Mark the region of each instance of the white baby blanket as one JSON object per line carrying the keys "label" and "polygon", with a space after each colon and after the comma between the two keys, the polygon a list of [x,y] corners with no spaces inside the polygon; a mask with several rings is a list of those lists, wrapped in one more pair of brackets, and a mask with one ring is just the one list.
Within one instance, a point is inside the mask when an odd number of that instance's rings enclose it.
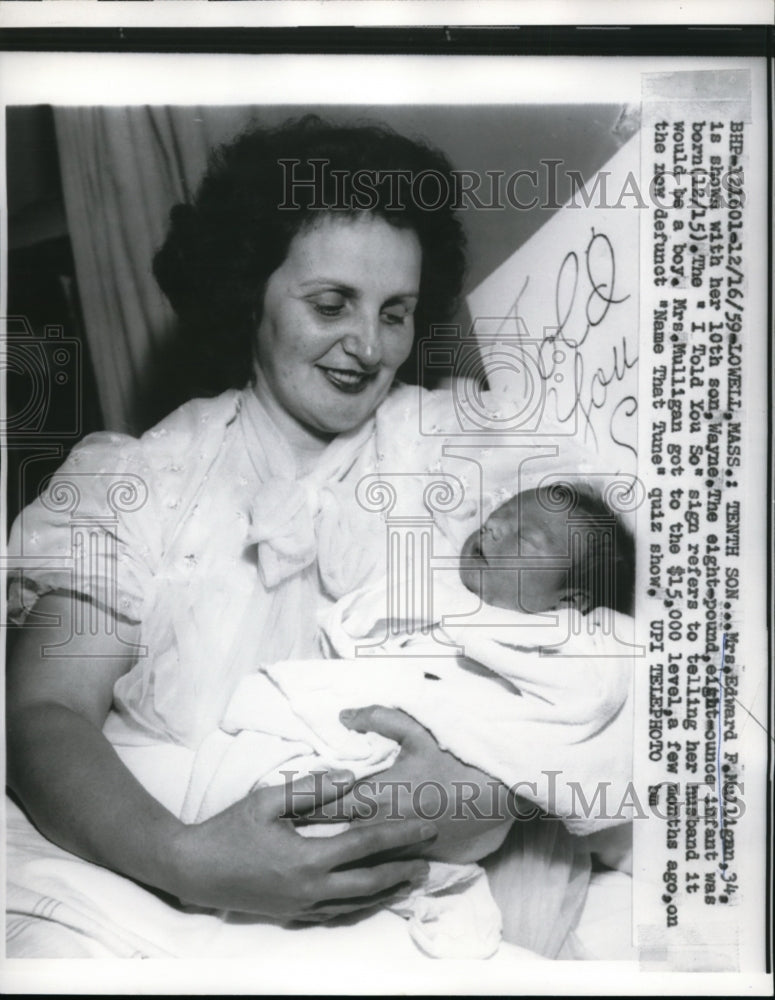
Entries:
{"label": "white baby blanket", "polygon": [[[350,654],[348,659],[287,661],[263,667],[240,682],[229,703],[220,726],[198,749],[181,815],[186,822],[201,821],[231,805],[259,785],[282,783],[290,771],[295,776],[325,768],[348,768],[359,779],[387,769],[397,757],[399,745],[376,733],[353,733],[338,720],[341,709],[377,704],[406,711],[433,734],[440,746],[565,818],[567,826],[585,834],[605,824],[605,818],[575,814],[579,787],[588,802],[600,780],[620,785],[628,779],[627,740],[614,722],[621,713],[630,689],[631,661],[617,636],[607,633],[600,613],[586,620],[573,611],[538,617],[487,608],[480,626],[475,616],[445,627],[445,636],[464,645],[466,656],[439,656],[426,631],[412,642],[396,637],[376,648],[372,640],[382,627],[385,587],[363,589],[336,604],[323,626],[334,652]],[[426,884],[399,904],[399,911],[410,917],[410,934],[425,952],[438,956],[484,957],[498,948],[501,918],[479,866],[433,863]],[[554,771],[553,787],[528,789],[523,778]],[[464,606],[466,598],[451,587],[443,605],[449,612]],[[574,759],[570,789],[556,777],[568,768],[571,753]],[[357,656],[358,638],[372,641],[369,656]],[[614,615],[621,636],[628,620]],[[542,655],[541,648],[560,647]]]}

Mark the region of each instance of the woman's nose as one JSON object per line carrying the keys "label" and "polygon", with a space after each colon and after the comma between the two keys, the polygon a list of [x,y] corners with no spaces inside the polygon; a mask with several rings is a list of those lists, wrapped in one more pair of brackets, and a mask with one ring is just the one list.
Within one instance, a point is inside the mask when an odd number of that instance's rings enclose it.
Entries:
{"label": "woman's nose", "polygon": [[382,360],[382,346],[378,322],[364,318],[357,322],[357,326],[342,338],[342,344],[346,353],[356,359],[364,369],[372,369],[379,366]]}

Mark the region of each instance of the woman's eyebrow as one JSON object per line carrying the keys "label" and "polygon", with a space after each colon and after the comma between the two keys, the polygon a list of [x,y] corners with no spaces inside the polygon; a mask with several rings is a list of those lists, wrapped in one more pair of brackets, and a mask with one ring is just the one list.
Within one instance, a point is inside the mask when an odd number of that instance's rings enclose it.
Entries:
{"label": "woman's eyebrow", "polygon": [[324,277],[320,277],[301,282],[299,287],[303,288],[319,286],[325,286],[326,288],[333,289],[347,295],[353,296],[357,294],[357,290],[353,287],[345,284],[337,279],[331,279]]}
{"label": "woman's eyebrow", "polygon": [[[336,279],[330,279],[322,277],[302,281],[299,286],[302,290],[310,287],[325,288],[330,290],[334,290],[348,297],[358,297],[360,293],[358,289],[348,285]],[[412,290],[393,294],[383,301],[387,305],[404,302],[409,299],[419,299],[419,290]]]}

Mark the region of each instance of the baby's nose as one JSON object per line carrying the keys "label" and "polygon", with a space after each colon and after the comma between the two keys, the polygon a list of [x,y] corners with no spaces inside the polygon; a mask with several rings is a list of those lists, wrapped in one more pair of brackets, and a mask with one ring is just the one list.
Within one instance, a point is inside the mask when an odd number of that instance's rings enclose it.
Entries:
{"label": "baby's nose", "polygon": [[504,538],[504,528],[497,519],[490,518],[482,528],[483,535],[489,536],[489,537],[493,542],[498,543]]}

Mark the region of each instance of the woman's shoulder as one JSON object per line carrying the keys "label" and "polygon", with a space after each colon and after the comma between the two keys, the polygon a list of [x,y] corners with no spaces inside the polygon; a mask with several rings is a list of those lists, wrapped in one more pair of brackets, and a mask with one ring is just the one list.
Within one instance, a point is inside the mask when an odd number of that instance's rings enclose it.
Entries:
{"label": "woman's shoulder", "polygon": [[[133,616],[139,620],[141,603],[153,589],[152,576],[162,554],[169,529],[185,508],[185,500],[205,477],[202,470],[223,453],[222,443],[239,410],[240,393],[233,390],[215,398],[192,400],[165,417],[159,424],[138,438],[105,430],[88,436],[75,446],[62,466],[52,476],[43,492],[17,516],[8,544],[9,554],[21,556],[42,553],[52,557],[71,558],[73,518],[89,521],[98,530],[110,534],[118,544],[116,556],[122,564],[121,575],[122,612],[131,607]],[[73,585],[63,579],[70,570],[51,569],[42,564],[25,570],[22,596],[17,599],[16,610],[31,607],[38,595],[52,589]]]}
{"label": "woman's shoulder", "polygon": [[113,431],[100,431],[88,435],[72,449],[67,465],[77,467],[83,472],[122,471],[128,467],[139,464],[154,469],[171,456],[179,459],[196,449],[200,449],[207,438],[223,436],[226,429],[234,420],[239,410],[240,392],[229,390],[216,397],[190,400],[167,415],[161,421],[138,437]]}
{"label": "woman's shoulder", "polygon": [[412,427],[422,434],[427,432],[432,426],[434,432],[442,418],[449,415],[452,397],[450,389],[426,389],[418,385],[396,383],[377,411],[377,423],[384,425],[392,424],[397,427],[404,426]]}
{"label": "woman's shoulder", "polygon": [[222,438],[226,431],[235,421],[241,405],[242,393],[236,390],[229,390],[212,398],[198,398],[190,400],[169,414],[140,437],[137,444],[144,454],[150,457],[155,455],[168,453],[179,457],[195,449],[201,450],[205,442],[213,437]]}
{"label": "woman's shoulder", "polygon": [[390,464],[403,471],[427,472],[438,468],[444,445],[453,436],[461,431],[456,416],[454,391],[450,388],[426,389],[416,385],[396,384],[379,408],[376,418],[378,452],[380,464],[386,469]]}

